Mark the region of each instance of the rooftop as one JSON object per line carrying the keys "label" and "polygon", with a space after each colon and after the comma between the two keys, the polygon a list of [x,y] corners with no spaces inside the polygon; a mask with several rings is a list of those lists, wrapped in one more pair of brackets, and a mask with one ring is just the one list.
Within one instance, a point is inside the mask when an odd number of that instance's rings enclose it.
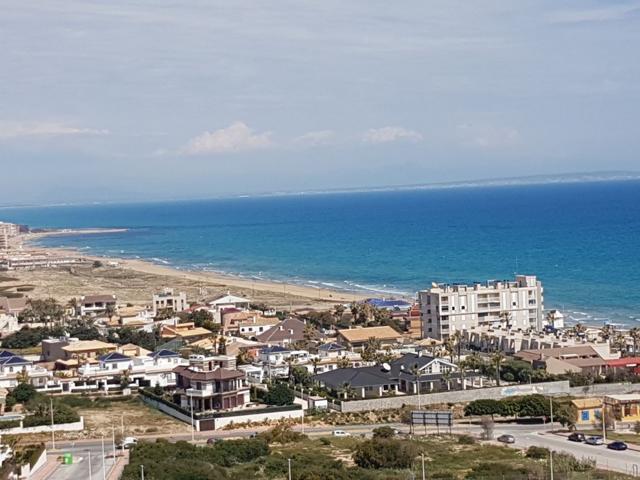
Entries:
{"label": "rooftop", "polygon": [[103,349],[108,350],[114,350],[118,347],[113,344],[104,342],[97,340],[85,340],[83,341],[75,341],[71,342],[62,349],[68,352],[98,351]]}
{"label": "rooftop", "polygon": [[383,340],[390,340],[402,338],[402,335],[389,326],[380,326],[378,327],[369,327],[338,330],[338,334],[345,338],[349,342],[362,342],[372,338]]}

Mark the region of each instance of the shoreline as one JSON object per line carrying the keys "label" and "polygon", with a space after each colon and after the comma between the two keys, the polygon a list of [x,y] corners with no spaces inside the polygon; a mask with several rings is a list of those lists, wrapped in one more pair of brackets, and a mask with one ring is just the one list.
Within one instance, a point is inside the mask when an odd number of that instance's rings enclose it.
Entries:
{"label": "shoreline", "polygon": [[[34,244],[37,240],[49,236],[78,235],[108,233],[121,233],[129,229],[61,229],[24,234],[17,237],[13,246],[20,245],[21,249],[13,251],[25,253],[46,252],[78,257],[91,261],[99,261],[109,269],[117,269],[145,275],[169,278],[181,283],[205,284],[222,289],[249,292],[257,296],[268,294],[281,300],[277,306],[290,306],[294,303],[299,306],[301,301],[312,309],[322,305],[326,308],[338,304],[350,303],[372,297],[363,292],[353,292],[323,287],[312,287],[283,281],[243,278],[210,271],[183,269],[169,265],[160,265],[148,259],[135,259],[113,256],[88,254],[84,251],[71,248],[42,246]],[[47,268],[38,271],[46,275]],[[11,271],[10,275],[17,271]]]}

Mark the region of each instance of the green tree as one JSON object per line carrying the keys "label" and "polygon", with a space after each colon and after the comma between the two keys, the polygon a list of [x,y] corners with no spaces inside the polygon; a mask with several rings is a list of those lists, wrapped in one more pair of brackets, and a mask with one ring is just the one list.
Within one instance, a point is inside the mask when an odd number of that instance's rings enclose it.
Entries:
{"label": "green tree", "polygon": [[465,416],[482,416],[489,415],[493,417],[495,415],[501,415],[503,411],[503,408],[500,401],[491,399],[479,399],[471,402],[465,406],[464,411]]}
{"label": "green tree", "polygon": [[294,399],[294,395],[290,388],[284,383],[277,383],[271,386],[265,396],[265,402],[270,405],[276,405],[280,406],[289,405],[293,404]]}

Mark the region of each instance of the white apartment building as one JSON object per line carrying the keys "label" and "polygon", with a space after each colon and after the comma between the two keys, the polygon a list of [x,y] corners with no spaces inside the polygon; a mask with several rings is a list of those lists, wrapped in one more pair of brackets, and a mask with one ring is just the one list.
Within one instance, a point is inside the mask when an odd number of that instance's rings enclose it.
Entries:
{"label": "white apartment building", "polygon": [[456,332],[479,326],[502,326],[520,330],[532,329],[538,331],[543,329],[543,286],[534,275],[517,275],[514,281],[489,281],[483,284],[477,283],[472,285],[452,284],[433,284],[431,289],[418,292],[423,329],[423,336],[441,340]]}
{"label": "white apartment building", "polygon": [[153,316],[155,317],[159,311],[167,310],[176,313],[184,311],[188,306],[186,293],[182,292],[175,294],[173,289],[167,288],[160,293],[153,295]]}
{"label": "white apartment building", "polygon": [[15,224],[10,223],[0,222],[0,250],[7,249],[9,248],[9,238],[15,236],[19,234],[19,226]]}

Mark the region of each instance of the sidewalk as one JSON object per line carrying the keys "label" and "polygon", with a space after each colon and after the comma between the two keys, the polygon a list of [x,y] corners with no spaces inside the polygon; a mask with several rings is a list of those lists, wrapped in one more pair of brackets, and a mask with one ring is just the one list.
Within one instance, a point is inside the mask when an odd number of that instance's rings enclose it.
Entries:
{"label": "sidewalk", "polygon": [[45,480],[55,471],[57,467],[60,462],[58,459],[58,453],[47,453],[47,460],[43,467],[41,468],[31,476],[30,475],[30,480]]}

